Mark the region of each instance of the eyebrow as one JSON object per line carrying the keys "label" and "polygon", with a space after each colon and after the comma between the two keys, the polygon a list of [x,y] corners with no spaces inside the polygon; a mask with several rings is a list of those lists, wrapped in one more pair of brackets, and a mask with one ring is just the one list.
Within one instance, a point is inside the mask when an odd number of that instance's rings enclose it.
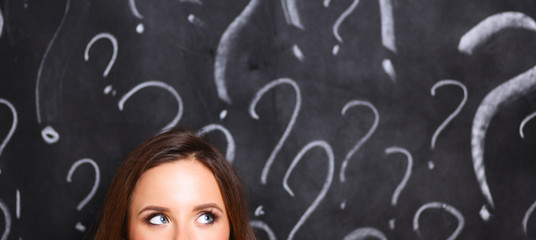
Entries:
{"label": "eyebrow", "polygon": [[167,208],[155,206],[148,206],[139,211],[138,216],[142,214],[143,212],[151,210],[153,211],[160,212],[169,212],[169,209]]}
{"label": "eyebrow", "polygon": [[215,203],[205,203],[207,204],[203,204],[196,206],[193,210],[193,212],[195,212],[211,208],[214,208],[222,212],[223,213],[225,212]]}

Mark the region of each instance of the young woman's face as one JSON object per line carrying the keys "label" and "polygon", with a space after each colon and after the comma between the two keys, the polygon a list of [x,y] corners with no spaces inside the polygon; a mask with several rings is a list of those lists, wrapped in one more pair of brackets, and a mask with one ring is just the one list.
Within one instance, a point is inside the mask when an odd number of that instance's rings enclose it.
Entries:
{"label": "young woman's face", "polygon": [[136,240],[159,239],[165,240],[170,239],[187,239],[191,240],[198,239],[229,240],[230,234],[230,226],[225,207],[217,182],[212,172],[198,161],[193,159],[185,159],[159,165],[144,172],[134,187],[128,212],[129,240]]}

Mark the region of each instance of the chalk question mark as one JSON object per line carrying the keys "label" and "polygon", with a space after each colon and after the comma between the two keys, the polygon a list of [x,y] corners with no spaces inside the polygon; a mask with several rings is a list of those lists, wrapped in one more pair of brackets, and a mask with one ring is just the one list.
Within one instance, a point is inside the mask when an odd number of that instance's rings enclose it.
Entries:
{"label": "chalk question mark", "polygon": [[[72,165],[68,172],[66,180],[69,183],[73,182],[72,181],[72,176],[75,171],[80,165],[84,164],[88,164],[92,166],[95,172],[95,178],[93,186],[91,190],[87,196],[77,205],[77,210],[79,211],[92,199],[96,192],[100,181],[100,171],[98,166],[93,160],[85,158],[77,161]],[[82,223],[78,222],[77,223],[75,227],[79,231],[83,232],[87,229],[86,228]]]}
{"label": "chalk question mark", "polygon": [[124,95],[121,98],[118,103],[118,108],[123,112],[125,102],[134,94],[142,89],[149,87],[155,87],[163,89],[169,92],[174,96],[178,103],[177,113],[174,119],[163,128],[162,127],[161,132],[163,132],[171,128],[177,124],[181,118],[183,113],[183,103],[181,97],[173,87],[163,82],[159,81],[147,81],[137,85],[132,89]]}
{"label": "chalk question mark", "polygon": [[270,90],[280,85],[287,84],[293,87],[295,91],[296,95],[296,101],[292,116],[282,136],[273,150],[268,159],[262,171],[261,178],[261,183],[266,184],[269,171],[274,160],[290,133],[294,125],[301,107],[301,92],[299,87],[295,81],[291,79],[285,78],[281,78],[273,81],[269,83],[259,90],[254,97],[254,98],[249,106],[249,112],[251,117],[255,119],[260,119],[255,110],[257,104],[263,95]]}
{"label": "chalk question mark", "polygon": [[458,221],[458,225],[456,229],[447,239],[448,240],[453,240],[457,238],[457,237],[461,232],[464,227],[465,223],[465,220],[462,214],[455,208],[445,203],[437,202],[431,202],[425,204],[419,208],[414,217],[413,222],[413,230],[419,235],[421,234],[419,230],[419,219],[422,213],[423,212],[428,209],[439,209],[444,210],[456,217]]}
{"label": "chalk question mark", "polygon": [[[431,95],[435,97],[436,89],[441,87],[449,85],[456,86],[460,87],[463,91],[463,98],[457,107],[440,125],[436,130],[433,135],[431,141],[431,147],[432,151],[435,148],[437,139],[439,135],[444,129],[459,113],[464,106],[468,98],[468,94],[466,86],[459,82],[455,80],[442,80],[433,85],[431,89]],[[429,168],[432,169],[434,168],[434,164],[431,160],[429,163]]]}
{"label": "chalk question mark", "polygon": [[363,227],[354,230],[348,234],[342,239],[345,240],[364,240],[368,239],[372,237],[382,240],[387,240],[387,237],[380,231],[374,228],[370,227]]}
{"label": "chalk question mark", "polygon": [[220,131],[224,134],[227,141],[227,146],[226,155],[227,161],[231,164],[233,163],[235,155],[235,150],[236,148],[234,139],[229,130],[221,125],[217,124],[210,124],[200,129],[197,133],[198,136],[202,136],[212,131],[216,130]]}
{"label": "chalk question mark", "polygon": [[236,40],[240,38],[240,34],[243,34],[243,31],[261,5],[261,0],[251,0],[238,17],[236,17],[223,34],[218,44],[214,65],[214,79],[217,89],[218,97],[229,105],[232,101],[228,94],[226,83],[226,75],[229,64],[229,60],[234,58],[233,56],[235,49],[241,47]]}
{"label": "chalk question mark", "polygon": [[[17,127],[18,121],[18,117],[17,112],[14,106],[8,101],[4,99],[0,99],[0,104],[3,104],[7,106],[11,111],[13,118],[11,127],[7,135],[2,142],[0,146],[0,157],[5,147],[12,137]],[[0,172],[1,174],[1,170]]]}
{"label": "chalk question mark", "polygon": [[[348,17],[355,9],[358,5],[359,4],[359,0],[354,0],[350,6],[338,17],[332,29],[333,30],[333,34],[338,41],[339,43],[343,43],[343,40],[339,33],[339,28],[340,26]],[[334,46],[332,51],[333,55],[337,55],[340,49],[340,47],[338,44]],[[324,7],[328,7],[330,3],[330,0],[325,0],[324,3]]]}
{"label": "chalk question mark", "polygon": [[[404,176],[401,181],[398,185],[393,194],[391,200],[391,206],[395,207],[397,204],[400,193],[403,191],[411,175],[413,166],[413,159],[410,153],[405,149],[399,147],[393,146],[395,147],[390,147],[385,150],[385,153],[389,155],[395,153],[401,153],[406,156],[407,164],[406,170]],[[393,218],[389,220],[389,225],[391,229],[395,229],[395,219]]]}
{"label": "chalk question mark", "polygon": [[379,114],[375,106],[370,103],[371,102],[366,101],[356,100],[352,100],[345,105],[341,111],[341,115],[345,115],[348,109],[357,106],[363,106],[369,108],[373,112],[374,116],[374,121],[371,127],[365,135],[365,136],[361,138],[347,154],[341,165],[341,169],[339,175],[339,179],[341,183],[346,181],[345,175],[345,171],[347,167],[348,163],[350,159],[360,148],[372,135],[376,130],[379,123]]}
{"label": "chalk question mark", "polygon": [[294,197],[294,194],[292,190],[288,185],[288,179],[296,166],[306,153],[313,148],[318,147],[322,148],[326,153],[328,157],[328,163],[327,174],[326,179],[322,188],[320,192],[316,198],[306,211],[301,217],[297,223],[293,228],[288,236],[287,240],[292,240],[297,232],[300,228],[314,211],[316,209],[327,193],[331,185],[333,177],[334,171],[334,167],[335,163],[333,151],[330,145],[326,142],[322,140],[317,140],[309,143],[304,147],[300,151],[293,160],[289,168],[285,174],[283,181],[283,187],[287,192],[290,196]]}
{"label": "chalk question mark", "polygon": [[[484,143],[487,129],[493,117],[500,109],[504,104],[525,95],[536,88],[536,66],[527,71],[499,85],[486,95],[479,106],[475,114],[471,134],[471,142],[473,165],[474,171],[482,193],[490,207],[494,208],[494,202],[486,178],[484,162]],[[475,49],[501,30],[509,28],[518,28],[530,30],[536,32],[536,22],[531,18],[522,13],[516,12],[504,12],[490,16],[479,23],[465,34],[461,38],[458,46],[458,50],[463,53],[471,55]],[[483,205],[480,211],[481,218],[487,221],[491,215],[487,206]]]}
{"label": "chalk question mark", "polygon": [[[107,77],[115,62],[117,57],[118,51],[118,44],[117,40],[112,34],[108,33],[99,33],[90,40],[85,49],[84,55],[84,59],[87,63],[89,60],[89,51],[95,42],[101,39],[107,39],[112,43],[113,49],[113,53],[111,58],[106,68],[103,73],[103,77],[105,78]],[[109,85],[105,88],[104,92],[105,94],[109,94],[110,93],[112,89],[111,85]]]}
{"label": "chalk question mark", "polygon": [[[393,11],[392,0],[379,0],[380,8],[381,21],[382,41],[383,46],[391,51],[391,52],[396,53],[397,51],[395,43],[395,31],[394,24]],[[386,74],[390,77],[393,82],[396,81],[397,75],[391,60],[388,58],[382,60],[382,66]]]}
{"label": "chalk question mark", "polygon": [[[41,60],[37,75],[35,92],[35,96],[36,114],[38,123],[41,124],[42,120],[41,121],[40,98],[39,92],[40,86],[41,78],[43,74],[44,66],[48,59],[49,54],[54,44],[56,39],[64,24],[70,9],[71,0],[67,0],[66,3],[64,13],[59,25],[54,34],[46,49],[42,59]],[[59,141],[60,137],[56,130],[52,126],[48,125],[42,129],[41,134],[42,138],[46,143],[51,144],[55,143]]]}
{"label": "chalk question mark", "polygon": [[[135,17],[141,20],[144,18],[139,12],[137,9],[136,5],[135,0],[129,0],[129,6],[131,11]],[[139,23],[136,28],[137,33],[140,34],[144,32],[144,27],[143,23]]]}

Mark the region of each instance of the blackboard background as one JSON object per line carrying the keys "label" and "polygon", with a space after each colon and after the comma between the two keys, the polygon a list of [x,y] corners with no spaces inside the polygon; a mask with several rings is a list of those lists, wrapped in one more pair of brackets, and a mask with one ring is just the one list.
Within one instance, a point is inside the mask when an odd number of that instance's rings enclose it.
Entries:
{"label": "blackboard background", "polygon": [[[476,110],[486,95],[496,87],[536,65],[536,33],[527,29],[509,28],[500,31],[474,50],[472,56],[457,49],[462,36],[481,21],[497,13],[519,12],[536,19],[536,1],[392,0],[396,53],[382,45],[380,1],[363,0],[340,26],[341,43],[332,33],[333,23],[354,2],[349,0],[332,1],[327,8],[319,1],[295,1],[304,30],[287,24],[281,1],[253,0],[253,13],[239,29],[230,33],[233,37],[226,59],[225,81],[230,103],[219,97],[215,80],[215,68],[220,40],[233,21],[238,18],[249,2],[242,0],[211,1],[177,0],[136,1],[135,5],[143,18],[136,17],[128,1],[71,1],[2,0],[0,6],[4,21],[0,39],[0,97],[12,103],[17,113],[17,128],[0,156],[0,198],[11,218],[8,239],[80,239],[84,235],[74,227],[79,222],[89,227],[103,200],[108,185],[119,163],[142,140],[159,131],[175,117],[179,106],[172,94],[160,88],[147,88],[139,91],[126,102],[122,111],[118,107],[119,99],[138,84],[149,81],[160,81],[172,86],[183,100],[183,114],[178,125],[198,130],[210,124],[218,124],[229,130],[236,144],[234,165],[247,185],[250,199],[251,221],[266,223],[278,239],[286,239],[298,221],[320,192],[328,173],[328,157],[320,147],[308,151],[289,177],[288,183],[296,196],[290,196],[283,187],[283,179],[294,158],[303,147],[315,140],[325,140],[334,151],[334,172],[328,192],[297,232],[293,239],[341,239],[357,228],[370,227],[382,232],[389,239],[447,239],[456,228],[458,220],[444,209],[425,210],[419,220],[419,233],[413,230],[413,218],[420,207],[429,202],[441,202],[453,207],[463,215],[465,223],[457,239],[536,239],[536,222],[530,217],[525,235],[522,219],[536,198],[536,125],[528,122],[524,128],[525,138],[519,136],[519,124],[536,109],[534,91],[501,105],[487,129],[484,153],[485,169],[495,207],[490,208],[476,180],[471,154],[471,129]],[[264,185],[260,179],[265,163],[287,127],[296,103],[296,93],[290,85],[283,84],[267,92],[257,104],[258,121],[249,114],[248,108],[258,91],[267,84],[282,77],[295,81],[301,92],[301,105],[294,125],[276,157]],[[341,109],[352,100],[366,101],[374,105],[380,115],[377,129],[348,161],[345,183],[339,180],[342,162],[348,153],[373,125],[375,115],[365,107],[353,107],[341,116]],[[433,97],[430,92],[435,83],[445,79],[457,80],[467,87],[467,101],[459,113],[438,136],[435,148],[431,149],[431,140],[435,131],[462,100],[464,91],[454,86],[442,86]],[[76,169],[71,183],[66,181],[67,172],[75,162],[86,157],[99,165],[100,181],[95,196],[79,211],[75,208],[89,192],[95,180],[94,170],[86,163]],[[413,158],[412,173],[396,204],[391,206],[391,199],[406,170],[407,162],[403,154],[386,154],[386,149],[394,146],[406,149]],[[114,35],[118,43],[117,58],[108,76],[102,75],[112,55],[112,45],[106,39],[97,41],[91,48],[89,61],[84,60],[85,47],[93,37],[104,32]],[[6,104],[0,106],[0,135],[7,136],[14,118]],[[61,135],[58,142],[48,145],[41,136],[41,130],[50,125]],[[223,133],[215,131],[208,136],[225,151],[227,144]],[[382,67],[383,59],[391,59],[397,78],[391,78]],[[487,204],[493,217],[486,221],[478,213]],[[293,46],[298,46],[304,56],[302,61],[293,52]],[[6,233],[6,220],[0,216],[0,230]],[[267,233],[257,228],[259,239],[268,239]],[[341,48],[336,56],[331,50],[337,43]],[[389,227],[389,219],[397,220],[394,230]],[[102,92],[110,84],[115,94]],[[139,23],[144,25],[142,34],[135,31]],[[253,214],[260,206],[265,214]],[[198,21],[187,21],[191,13]]]}

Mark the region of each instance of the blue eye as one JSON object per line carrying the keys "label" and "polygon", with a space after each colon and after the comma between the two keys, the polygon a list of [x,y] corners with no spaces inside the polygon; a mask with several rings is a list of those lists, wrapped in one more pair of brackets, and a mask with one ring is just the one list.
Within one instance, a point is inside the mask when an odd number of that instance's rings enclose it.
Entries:
{"label": "blue eye", "polygon": [[214,214],[206,212],[207,213],[203,213],[196,221],[202,224],[210,224],[214,223],[215,219],[215,218]]}
{"label": "blue eye", "polygon": [[148,221],[150,224],[157,225],[161,225],[169,223],[169,219],[165,215],[161,214],[156,214],[158,215],[153,215],[149,217]]}

